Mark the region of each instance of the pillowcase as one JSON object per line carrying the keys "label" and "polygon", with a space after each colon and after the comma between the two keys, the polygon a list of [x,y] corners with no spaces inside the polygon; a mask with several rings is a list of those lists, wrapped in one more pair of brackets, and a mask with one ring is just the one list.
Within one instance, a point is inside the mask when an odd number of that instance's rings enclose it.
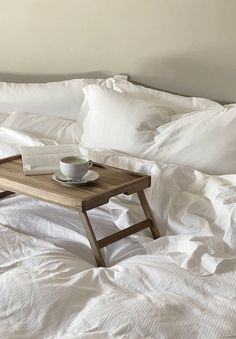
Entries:
{"label": "pillowcase", "polygon": [[142,154],[151,144],[155,135],[155,128],[170,121],[171,110],[154,103],[134,98],[129,95],[122,93],[96,85],[89,85],[83,89],[88,106],[88,112],[84,121],[84,127],[81,142],[81,146],[89,148],[95,148],[112,149],[136,155]]}
{"label": "pillowcase", "polygon": [[145,155],[145,159],[156,160],[166,163],[171,163],[189,166],[193,168],[209,174],[236,174],[236,108],[216,111],[212,110],[198,112],[176,121],[171,122],[158,128],[157,127],[155,139],[152,146],[148,149]]}
{"label": "pillowcase", "polygon": [[[19,112],[40,113],[48,115],[76,121],[84,98],[82,88],[90,84],[104,84],[105,86],[112,87],[113,83],[109,77],[107,80],[101,79],[76,79],[64,81],[43,83],[12,83],[0,82],[0,112],[4,112],[7,113],[15,111]],[[123,79],[128,78],[125,76],[116,76],[117,79]]]}
{"label": "pillowcase", "polygon": [[[84,123],[85,118],[88,113],[89,109],[89,106],[85,96],[78,116],[79,128],[79,132],[80,138],[83,133]],[[107,88],[112,89],[113,89],[115,82],[121,80],[127,80],[127,76],[125,75],[117,75],[112,78],[109,78],[105,81],[99,85]],[[122,92],[121,90],[117,89],[118,92]]]}
{"label": "pillowcase", "polygon": [[226,104],[225,103],[224,108],[236,108],[236,103],[232,103],[230,104]]}
{"label": "pillowcase", "polygon": [[[149,101],[171,108],[173,110],[173,114],[178,114],[189,113],[195,111],[205,110],[210,109],[223,109],[222,105],[214,101],[207,99],[203,98],[191,97],[186,97],[148,88],[142,86],[136,85],[125,79],[113,79],[113,89],[128,94],[132,95],[133,97]],[[182,116],[178,117],[181,118]]]}
{"label": "pillowcase", "polygon": [[5,120],[1,126],[12,130],[19,131],[24,133],[29,134],[34,137],[40,139],[48,139],[53,140],[60,144],[71,144],[78,143],[78,123],[63,119],[40,114],[18,112],[14,112],[7,120]]}

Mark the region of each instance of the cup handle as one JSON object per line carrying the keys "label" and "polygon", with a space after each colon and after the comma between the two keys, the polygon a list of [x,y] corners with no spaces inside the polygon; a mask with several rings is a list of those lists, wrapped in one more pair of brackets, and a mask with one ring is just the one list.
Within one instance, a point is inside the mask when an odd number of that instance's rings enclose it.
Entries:
{"label": "cup handle", "polygon": [[89,160],[88,163],[90,169],[93,164],[92,160]]}

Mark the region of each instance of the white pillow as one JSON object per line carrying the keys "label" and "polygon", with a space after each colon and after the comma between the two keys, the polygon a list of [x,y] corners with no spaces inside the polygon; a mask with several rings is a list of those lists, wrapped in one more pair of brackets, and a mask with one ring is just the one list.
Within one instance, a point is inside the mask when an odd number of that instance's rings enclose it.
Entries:
{"label": "white pillow", "polygon": [[213,110],[202,111],[162,126],[157,129],[154,143],[145,154],[145,159],[157,160],[163,162],[189,166],[193,168],[209,174],[229,174],[236,173],[236,109]]}
{"label": "white pillow", "polygon": [[[108,78],[107,80],[101,79],[76,79],[64,81],[43,83],[12,83],[0,82],[0,112],[4,112],[7,113],[15,111],[21,112],[40,113],[48,115],[76,121],[83,102],[84,96],[82,88],[90,84],[104,84],[105,86],[112,87],[113,83],[111,80],[113,78]],[[123,79],[128,78],[125,76],[116,76],[117,79]]]}
{"label": "white pillow", "polygon": [[29,113],[15,112],[6,120],[5,120],[1,126],[13,130],[20,131],[40,139],[48,139],[53,140],[60,144],[67,144],[78,143],[78,133],[79,127],[77,122],[75,122],[59,118],[47,116],[48,115]]}
{"label": "white pillow", "polygon": [[[85,118],[88,113],[89,109],[89,106],[85,96],[78,116],[79,128],[80,128],[79,132],[80,136],[80,138],[83,133],[84,123]],[[123,80],[127,80],[127,76],[125,75],[117,75],[115,76],[107,79],[100,85],[110,89],[114,89],[115,80],[116,81]],[[122,92],[121,90],[117,89],[118,92]]]}
{"label": "white pillow", "polygon": [[225,103],[224,108],[236,108],[236,103],[232,103],[230,104],[226,104]]}
{"label": "white pillow", "polygon": [[207,99],[203,98],[191,97],[186,97],[169,93],[167,92],[156,90],[142,86],[136,85],[124,79],[113,79],[113,89],[125,93],[129,94],[137,98],[154,102],[161,105],[172,108],[174,114],[191,113],[189,112],[195,111],[211,109],[218,109],[222,108],[223,109],[222,105],[214,101]]}
{"label": "white pillow", "polygon": [[142,154],[152,144],[155,133],[157,127],[170,121],[171,110],[156,104],[142,100],[134,98],[122,93],[96,85],[89,85],[83,89],[89,110],[84,121],[84,128],[81,140],[82,146],[89,148],[95,148],[112,149],[136,155]]}

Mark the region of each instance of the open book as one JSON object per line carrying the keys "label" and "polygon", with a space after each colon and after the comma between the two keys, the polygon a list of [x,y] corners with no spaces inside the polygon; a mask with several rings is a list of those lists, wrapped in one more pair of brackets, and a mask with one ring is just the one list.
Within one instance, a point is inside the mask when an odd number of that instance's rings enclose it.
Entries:
{"label": "open book", "polygon": [[52,145],[48,146],[43,146],[21,147],[21,152],[23,167],[24,174],[28,175],[51,174],[55,172],[59,169],[59,165],[60,159],[66,156],[73,156],[71,155],[81,156],[80,149],[79,145]]}

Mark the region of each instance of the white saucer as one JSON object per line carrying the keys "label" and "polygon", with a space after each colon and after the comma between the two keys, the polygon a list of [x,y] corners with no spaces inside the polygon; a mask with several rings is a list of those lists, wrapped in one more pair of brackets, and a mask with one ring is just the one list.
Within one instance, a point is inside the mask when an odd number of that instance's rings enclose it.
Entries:
{"label": "white saucer", "polygon": [[73,180],[68,178],[61,173],[59,169],[57,172],[52,175],[52,179],[55,181],[65,185],[77,185],[86,184],[94,181],[98,179],[99,178],[99,174],[96,171],[90,170],[80,179],[78,180]]}

